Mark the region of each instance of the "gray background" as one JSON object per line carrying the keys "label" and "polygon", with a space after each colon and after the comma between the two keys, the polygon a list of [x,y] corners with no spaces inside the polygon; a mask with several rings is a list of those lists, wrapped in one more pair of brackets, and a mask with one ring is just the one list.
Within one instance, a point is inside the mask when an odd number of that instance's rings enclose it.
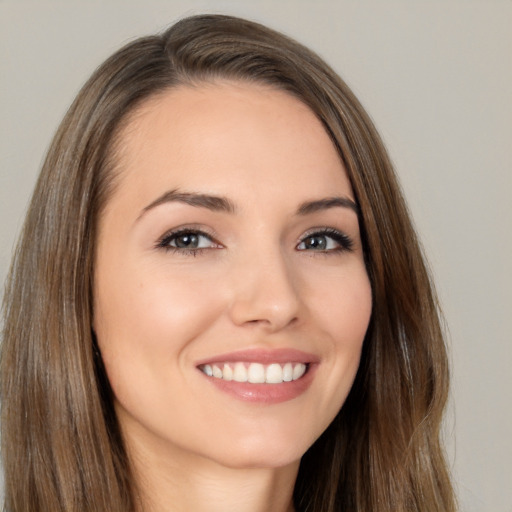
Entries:
{"label": "gray background", "polygon": [[463,511],[512,512],[512,298],[511,175],[512,103],[510,99],[512,80],[511,60],[512,2],[508,0],[362,0],[314,1],[298,0],[263,1],[123,0],[97,1],[0,0],[0,260],[0,281],[5,278],[12,250],[43,155],[57,124],[82,83],[103,59],[131,38],[158,30],[182,16],[207,11],[247,16],[290,34],[319,52],[349,83],[375,120],[395,162],[433,270],[448,324],[453,372],[452,396],[445,429],[449,454]]}

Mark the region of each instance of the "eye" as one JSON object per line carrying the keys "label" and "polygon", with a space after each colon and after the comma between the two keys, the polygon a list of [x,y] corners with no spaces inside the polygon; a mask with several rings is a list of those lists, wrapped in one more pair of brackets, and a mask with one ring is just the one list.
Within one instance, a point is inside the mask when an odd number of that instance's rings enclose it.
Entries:
{"label": "eye", "polygon": [[297,250],[304,251],[331,252],[351,251],[353,244],[352,239],[340,231],[332,229],[324,229],[308,234],[297,246]]}
{"label": "eye", "polygon": [[216,243],[211,236],[206,233],[199,230],[187,229],[184,229],[168,233],[157,243],[157,248],[159,248],[187,253],[198,252],[204,249],[217,248],[221,248],[220,244]]}

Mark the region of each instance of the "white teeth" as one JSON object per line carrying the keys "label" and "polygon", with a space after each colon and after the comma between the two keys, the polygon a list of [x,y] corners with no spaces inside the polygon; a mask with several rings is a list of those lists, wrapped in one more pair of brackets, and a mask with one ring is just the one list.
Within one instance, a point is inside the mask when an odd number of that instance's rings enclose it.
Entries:
{"label": "white teeth", "polygon": [[227,381],[246,382],[256,384],[260,383],[277,384],[297,380],[303,376],[307,369],[307,365],[302,363],[293,363],[289,362],[282,365],[277,363],[273,363],[269,365],[264,365],[260,363],[249,363],[237,362],[235,363],[209,364],[199,367],[207,376],[222,379]]}
{"label": "white teeth", "polygon": [[229,365],[225,364],[224,365],[223,370],[222,374],[223,374],[222,378],[227,381],[229,381],[233,380],[233,371],[231,367]]}
{"label": "white teeth", "polygon": [[292,380],[296,380],[303,376],[306,371],[306,365],[302,363],[297,363],[293,368]]}
{"label": "white teeth", "polygon": [[229,381],[233,380],[237,382],[249,382],[252,384],[279,384],[299,379],[306,373],[307,367],[304,363],[287,363],[283,365],[276,363],[265,365],[258,363],[239,363],[206,364],[200,367],[201,371],[210,377]]}
{"label": "white teeth", "polygon": [[253,363],[249,365],[248,372],[248,382],[253,383],[265,383],[265,369],[263,365],[258,363]]}
{"label": "white teeth", "polygon": [[248,373],[243,363],[240,362],[235,364],[233,372],[233,380],[239,382],[247,382],[248,377]]}
{"label": "white teeth", "polygon": [[288,382],[292,381],[293,377],[293,367],[291,363],[286,363],[283,368],[283,381]]}
{"label": "white teeth", "polygon": [[279,364],[275,363],[268,366],[266,374],[266,382],[269,383],[279,383],[283,382],[283,372],[282,368]]}

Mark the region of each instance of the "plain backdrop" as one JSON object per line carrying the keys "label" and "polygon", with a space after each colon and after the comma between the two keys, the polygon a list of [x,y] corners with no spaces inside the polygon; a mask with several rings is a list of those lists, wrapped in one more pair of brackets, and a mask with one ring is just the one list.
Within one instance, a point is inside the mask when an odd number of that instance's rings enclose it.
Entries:
{"label": "plain backdrop", "polygon": [[84,81],[102,60],[133,37],[158,31],[182,16],[203,12],[228,13],[252,18],[291,35],[320,53],[350,85],[373,117],[391,153],[431,264],[449,328],[449,340],[453,370],[452,395],[446,422],[445,437],[463,512],[512,512],[512,240],[511,173],[512,165],[512,0],[340,0],[336,1],[276,0],[257,1],[141,0],[66,0],[0,0],[0,225],[0,281],[5,279],[11,254],[45,150],[63,114]]}

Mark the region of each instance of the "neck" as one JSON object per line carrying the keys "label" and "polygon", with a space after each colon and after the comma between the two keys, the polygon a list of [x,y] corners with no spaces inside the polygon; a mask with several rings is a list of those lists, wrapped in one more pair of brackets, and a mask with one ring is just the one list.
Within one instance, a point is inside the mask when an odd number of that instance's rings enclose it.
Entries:
{"label": "neck", "polygon": [[171,458],[163,454],[133,453],[132,449],[131,457],[134,474],[139,491],[140,512],[167,512],[172,508],[173,512],[187,512],[191,510],[198,512],[269,512],[294,512],[292,500],[293,491],[299,465],[299,461],[281,468],[229,468],[208,459],[174,450]]}

